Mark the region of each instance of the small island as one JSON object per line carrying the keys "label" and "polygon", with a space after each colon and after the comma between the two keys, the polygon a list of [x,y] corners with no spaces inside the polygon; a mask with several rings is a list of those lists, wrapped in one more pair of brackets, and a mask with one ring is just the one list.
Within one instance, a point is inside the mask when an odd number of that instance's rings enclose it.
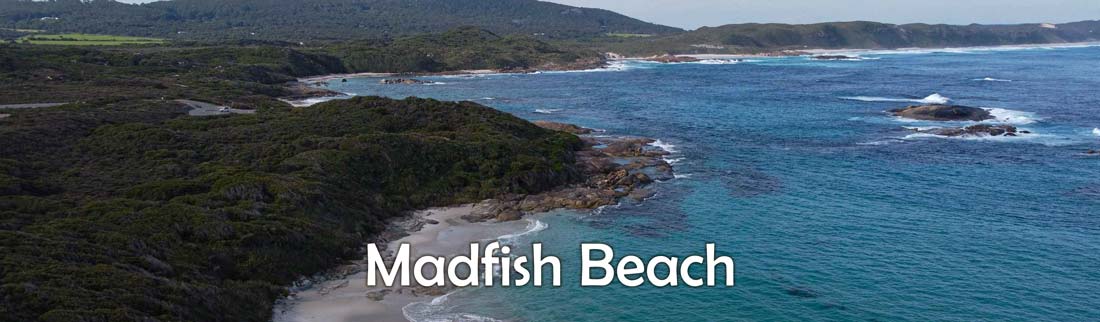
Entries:
{"label": "small island", "polygon": [[928,105],[911,106],[904,108],[891,110],[890,113],[895,116],[914,120],[933,121],[983,121],[993,119],[993,115],[987,110],[980,108],[956,105],[932,104]]}

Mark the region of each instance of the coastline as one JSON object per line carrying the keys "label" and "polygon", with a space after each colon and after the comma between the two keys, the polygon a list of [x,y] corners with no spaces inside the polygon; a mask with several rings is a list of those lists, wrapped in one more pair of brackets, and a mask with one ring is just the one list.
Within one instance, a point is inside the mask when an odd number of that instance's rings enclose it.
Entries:
{"label": "coastline", "polygon": [[[545,229],[545,224],[529,217],[562,209],[582,211],[596,211],[603,207],[618,204],[623,197],[642,202],[656,194],[651,185],[676,178],[667,157],[675,151],[656,140],[629,136],[611,136],[589,129],[569,124],[540,121],[533,122],[544,128],[578,135],[586,147],[577,152],[577,165],[585,180],[548,191],[529,195],[506,195],[472,204],[458,205],[421,210],[390,221],[386,230],[373,238],[375,245],[385,245],[386,260],[391,261],[398,244],[409,243],[413,257],[428,255],[451,257],[466,253],[470,243],[509,239]],[[460,289],[452,287],[366,287],[365,258],[300,281],[290,288],[291,295],[277,302],[273,311],[272,322],[343,321],[359,320],[374,321],[420,321],[409,314],[409,307],[418,303],[433,303]]]}
{"label": "coastline", "polygon": [[[308,286],[293,292],[291,296],[277,303],[273,322],[312,321],[408,321],[403,308],[416,302],[429,301],[447,293],[447,289],[387,287],[366,287],[365,260],[358,260],[350,264],[336,269],[333,277],[321,279],[315,282],[308,282]],[[401,234],[405,236],[388,241],[380,241],[387,249],[394,249],[402,243],[409,243],[413,256],[436,255],[450,257],[465,252],[467,243],[493,239],[523,227],[517,227],[522,222],[511,222],[491,224],[470,223],[461,218],[473,212],[474,205],[460,205],[422,210],[410,216],[393,221],[380,239]]]}
{"label": "coastline", "polygon": [[569,65],[548,65],[527,69],[472,69],[436,72],[409,72],[405,73],[389,72],[368,72],[320,75],[298,78],[296,82],[287,83],[285,86],[295,94],[287,97],[280,97],[279,100],[296,107],[305,107],[331,99],[335,99],[349,94],[330,91],[320,87],[331,81],[352,78],[387,77],[407,76],[411,77],[424,76],[470,76],[500,74],[526,74],[547,71],[577,71],[607,69],[613,68],[612,63],[627,61],[647,61],[663,63],[690,62],[694,60],[738,60],[758,58],[792,57],[822,55],[850,54],[854,55],[865,54],[919,53],[927,51],[1010,50],[1044,48],[1069,48],[1086,46],[1100,46],[1100,42],[1075,42],[1066,43],[1006,45],[987,46],[943,47],[877,48],[846,48],[828,49],[820,48],[775,50],[757,53],[735,54],[694,54],[658,55],[644,57],[622,56],[612,53],[604,54],[611,57],[599,62],[579,62]]}
{"label": "coastline", "polygon": [[[862,53],[899,53],[932,51],[975,50],[1006,50],[1048,48],[1067,48],[1100,46],[1100,42],[1075,42],[1069,43],[1029,44],[984,46],[942,47],[917,47],[895,48],[844,48],[830,49],[820,48],[802,49],[786,51],[776,51],[758,54],[685,54],[675,55],[679,57],[690,57],[698,59],[722,59],[755,58],[797,56],[851,53],[855,54]],[[621,60],[643,60],[647,57],[639,57],[637,58],[625,58]],[[786,52],[798,55],[781,55]]]}

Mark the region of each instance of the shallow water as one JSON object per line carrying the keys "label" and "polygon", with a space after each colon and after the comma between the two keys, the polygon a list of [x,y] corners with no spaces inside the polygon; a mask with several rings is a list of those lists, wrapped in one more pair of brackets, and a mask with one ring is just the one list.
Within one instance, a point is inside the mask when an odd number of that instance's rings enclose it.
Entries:
{"label": "shallow water", "polygon": [[[655,137],[675,147],[679,179],[660,184],[660,194],[641,205],[628,203],[592,214],[547,214],[537,218],[547,229],[514,238],[519,243],[541,241],[564,261],[562,288],[474,289],[460,291],[436,302],[408,308],[421,320],[436,316],[534,321],[797,320],[1017,320],[1088,320],[1100,317],[1100,158],[1081,155],[1100,144],[1100,47],[862,53],[859,61],[813,61],[803,57],[762,59],[730,64],[657,64],[629,62],[612,71],[427,78],[445,83],[432,86],[379,85],[371,77],[332,84],[332,89],[361,95],[418,96],[450,100],[471,100],[530,119],[570,122],[615,133]],[[701,254],[705,242],[717,242],[721,251],[737,259],[737,287],[704,289],[676,288],[579,288],[579,242],[611,243],[618,252],[647,256]],[[884,110],[901,107],[936,93],[955,103],[994,109],[1001,122],[1015,124],[1035,134],[1012,138],[950,139],[916,135],[905,127],[945,126],[936,122],[908,122],[885,115]]]}

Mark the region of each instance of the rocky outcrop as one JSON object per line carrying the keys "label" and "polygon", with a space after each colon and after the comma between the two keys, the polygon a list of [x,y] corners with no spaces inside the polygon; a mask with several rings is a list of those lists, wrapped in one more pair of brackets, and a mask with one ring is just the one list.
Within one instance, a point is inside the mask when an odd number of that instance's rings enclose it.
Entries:
{"label": "rocky outcrop", "polygon": [[936,121],[982,121],[995,118],[988,111],[981,108],[953,105],[932,104],[928,105],[910,106],[905,108],[889,111],[894,115],[900,117],[917,120]]}
{"label": "rocky outcrop", "polygon": [[343,95],[342,93],[314,86],[311,84],[299,82],[291,82],[284,86],[288,94],[281,97],[282,99],[291,100],[301,100],[320,97],[331,97]]}
{"label": "rocky outcrop", "polygon": [[[674,178],[672,166],[661,158],[669,153],[649,145],[653,140],[645,138],[627,137],[581,137],[587,147],[577,153],[576,165],[586,179],[581,183],[534,195],[508,195],[484,201],[476,205],[473,212],[464,219],[473,222],[493,220],[498,221],[510,221],[522,219],[523,214],[545,212],[557,209],[592,209],[615,204],[623,197],[641,201],[653,196],[656,192],[646,187],[658,180],[666,180]],[[549,128],[586,129],[568,124],[545,122],[553,125],[539,125]]]}
{"label": "rocky outcrop", "polygon": [[395,85],[393,84],[410,85],[431,84],[435,82],[415,79],[409,78],[397,78],[395,79],[384,79],[379,81],[380,84]]}
{"label": "rocky outcrop", "polygon": [[860,60],[860,58],[858,57],[842,55],[815,55],[817,56],[812,56],[811,59],[818,60]]}
{"label": "rocky outcrop", "polygon": [[663,55],[655,56],[644,59],[647,61],[657,62],[664,63],[673,63],[696,62],[700,60],[694,57],[684,56],[678,56],[670,54]]}
{"label": "rocky outcrop", "polygon": [[971,126],[952,128],[936,128],[925,130],[917,130],[918,132],[951,137],[974,136],[1016,136],[1022,134],[1031,133],[1026,131],[1019,131],[1015,126],[1007,125],[1000,125],[979,124]]}
{"label": "rocky outcrop", "polygon": [[552,130],[570,133],[576,135],[589,134],[593,132],[593,130],[575,125],[563,123],[547,121],[534,121],[532,123],[540,127]]}

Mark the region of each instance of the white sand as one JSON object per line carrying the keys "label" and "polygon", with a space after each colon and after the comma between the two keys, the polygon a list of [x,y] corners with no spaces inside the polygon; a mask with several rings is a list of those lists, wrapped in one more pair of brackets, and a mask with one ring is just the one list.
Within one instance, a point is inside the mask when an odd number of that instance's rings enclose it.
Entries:
{"label": "white sand", "polygon": [[[396,288],[381,301],[375,301],[365,297],[367,293],[382,290],[386,287],[366,287],[366,272],[360,272],[342,279],[331,280],[298,293],[275,307],[273,322],[295,322],[316,321],[320,322],[363,321],[383,322],[388,321],[406,321],[402,309],[410,303],[433,300],[430,296],[415,297],[409,290],[398,292]],[[437,221],[439,224],[427,224],[417,232],[410,232],[410,235],[390,243],[388,250],[395,251],[400,243],[409,243],[414,259],[422,255],[434,255],[449,256],[468,253],[469,243],[496,239],[500,236],[523,230],[528,225],[527,221],[500,223],[470,223],[460,218],[473,210],[472,204],[454,207],[431,209],[419,212],[414,215]],[[366,265],[363,261],[354,265]]]}
{"label": "white sand", "polygon": [[306,83],[310,83],[325,82],[338,79],[355,78],[385,77],[406,76],[428,76],[451,75],[476,75],[500,73],[500,71],[485,69],[480,70],[462,70],[450,72],[426,73],[386,73],[370,72],[360,73],[338,74],[325,75],[303,78],[299,78],[297,82]]}

